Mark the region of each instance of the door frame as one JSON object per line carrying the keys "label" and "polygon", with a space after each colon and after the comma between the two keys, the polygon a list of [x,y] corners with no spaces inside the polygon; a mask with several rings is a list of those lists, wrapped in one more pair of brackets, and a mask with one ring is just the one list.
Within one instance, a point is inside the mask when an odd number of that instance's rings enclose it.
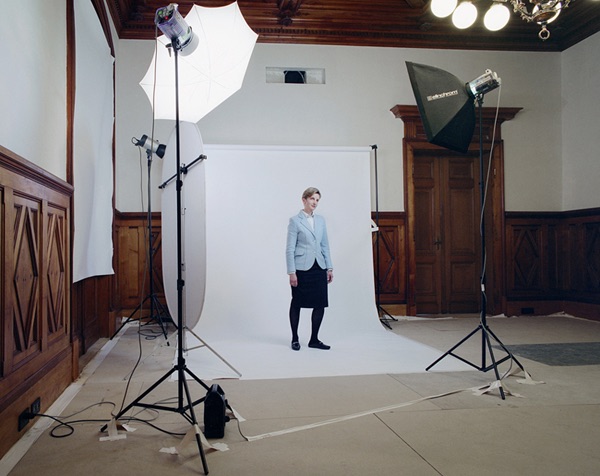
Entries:
{"label": "door frame", "polygon": [[[506,310],[504,253],[505,247],[504,219],[505,215],[504,186],[504,149],[501,134],[501,123],[514,117],[522,108],[500,108],[496,121],[496,108],[483,108],[483,132],[484,166],[487,165],[492,137],[495,137],[491,165],[492,170],[486,204],[485,229],[487,257],[486,278],[487,312],[497,314]],[[408,255],[406,260],[407,270],[407,315],[417,315],[415,285],[416,269],[414,193],[413,170],[416,155],[422,152],[444,151],[445,149],[427,141],[417,106],[403,106],[397,105],[391,110],[395,117],[404,121],[403,155],[403,167],[406,217],[406,239]],[[477,127],[467,154],[479,157],[479,131]]]}

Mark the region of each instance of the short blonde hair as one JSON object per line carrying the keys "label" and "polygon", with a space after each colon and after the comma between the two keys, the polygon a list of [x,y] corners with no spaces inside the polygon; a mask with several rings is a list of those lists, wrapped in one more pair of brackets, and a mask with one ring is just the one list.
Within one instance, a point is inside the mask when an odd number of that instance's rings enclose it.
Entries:
{"label": "short blonde hair", "polygon": [[302,197],[303,199],[307,199],[314,195],[315,194],[319,194],[320,198],[321,196],[321,192],[315,187],[309,187],[303,192]]}

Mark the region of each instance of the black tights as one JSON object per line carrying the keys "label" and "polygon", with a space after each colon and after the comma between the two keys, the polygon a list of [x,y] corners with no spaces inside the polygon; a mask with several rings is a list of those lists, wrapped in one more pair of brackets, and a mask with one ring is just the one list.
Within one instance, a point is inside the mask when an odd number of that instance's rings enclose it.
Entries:
{"label": "black tights", "polygon": [[[311,331],[311,337],[310,341],[314,342],[318,341],[318,334],[324,316],[325,308],[314,308],[312,312],[311,319],[312,330]],[[299,342],[298,333],[298,329],[299,325],[301,308],[292,306],[291,304],[289,313],[292,336],[292,342]]]}

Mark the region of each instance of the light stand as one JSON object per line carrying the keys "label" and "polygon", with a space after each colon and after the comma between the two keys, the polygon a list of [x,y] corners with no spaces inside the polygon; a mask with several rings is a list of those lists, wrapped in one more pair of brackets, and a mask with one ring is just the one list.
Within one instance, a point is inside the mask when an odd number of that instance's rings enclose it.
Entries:
{"label": "light stand", "polygon": [[[193,406],[205,401],[205,397],[194,401],[191,396],[186,376],[187,374],[209,392],[210,387],[201,380],[187,367],[184,355],[184,340],[183,295],[185,283],[183,278],[182,235],[182,183],[181,174],[179,100],[179,72],[178,57],[181,49],[190,41],[189,35],[183,44],[177,31],[177,35],[169,36],[172,42],[170,46],[174,54],[175,76],[175,128],[176,150],[176,186],[177,220],[176,224],[177,242],[177,362],[169,371],[126,407],[118,413],[114,420],[119,419],[135,406],[143,408],[173,412],[182,415],[193,427],[200,457],[201,457],[204,473],[208,474],[208,467],[202,444],[201,433]],[[175,407],[171,406],[143,403],[143,399],[174,374],[177,374],[177,402]],[[170,16],[174,11],[169,9],[172,5],[157,11],[156,18],[157,25],[163,29],[159,21],[175,19],[179,16],[181,23],[185,24],[175,8],[175,17]],[[159,18],[159,12],[168,13],[169,17]]]}
{"label": "light stand", "polygon": [[[481,274],[480,278],[481,300],[480,320],[478,326],[465,337],[451,348],[435,361],[426,368],[426,372],[448,355],[451,355],[469,365],[482,372],[486,372],[493,369],[498,382],[500,382],[500,375],[497,366],[511,358],[523,371],[523,366],[512,354],[488,326],[487,321],[487,300],[485,287],[486,281],[486,258],[485,225],[484,213],[485,207],[485,179],[483,153],[483,94],[479,94],[476,98],[479,114],[479,148],[480,188],[481,212],[480,218],[481,254]],[[473,336],[481,331],[481,364],[475,364],[454,353],[455,348],[456,349]],[[495,340],[506,353],[504,357],[496,361],[493,351],[490,336]],[[499,391],[502,399],[505,400],[505,393],[502,385],[499,385]],[[486,351],[489,353],[491,364],[487,364],[486,355]]]}
{"label": "light stand", "polygon": [[[375,208],[376,236],[375,241],[376,245],[376,260],[377,264],[375,268],[376,277],[375,281],[376,287],[376,304],[380,321],[380,322],[391,330],[388,320],[397,321],[394,317],[385,310],[381,305],[381,295],[380,260],[380,228],[379,219],[378,188],[378,175],[377,144],[371,146],[373,151],[374,159],[375,187]],[[388,276],[391,264],[386,271],[386,277]],[[389,254],[393,257],[392,253]]]}
{"label": "light stand", "polygon": [[[192,335],[201,343],[194,347],[188,347],[183,350],[187,351],[193,350],[204,347],[208,349],[234,372],[240,377],[242,376],[241,372],[234,367],[222,356],[203,339],[188,327],[186,322],[183,330],[186,331]],[[188,164],[182,164],[179,169],[183,175],[187,175],[188,171],[195,165],[208,158],[202,154]],[[177,174],[174,174],[162,183],[159,187],[159,189],[165,189],[172,181],[177,179]]]}
{"label": "light stand", "polygon": [[148,254],[147,259],[149,270],[149,293],[144,299],[132,312],[110,338],[112,340],[121,330],[124,326],[134,319],[133,316],[139,311],[141,316],[137,319],[142,319],[141,315],[145,302],[150,300],[150,310],[149,319],[157,321],[167,342],[170,346],[167,336],[167,327],[162,317],[170,321],[170,316],[168,310],[160,303],[154,290],[154,275],[153,258],[155,251],[152,240],[152,221],[151,198],[151,176],[152,154],[155,153],[158,157],[163,158],[165,151],[165,146],[155,141],[151,141],[145,134],[139,139],[132,143],[137,146],[146,148],[147,158],[148,206],[147,211]]}
{"label": "light stand", "polygon": [[[408,73],[428,141],[434,144],[463,153],[468,152],[475,126],[475,100],[478,106],[479,125],[480,206],[481,266],[480,284],[481,296],[481,309],[479,326],[425,369],[429,370],[449,354],[480,371],[486,372],[493,369],[498,382],[501,398],[506,399],[500,380],[498,365],[511,358],[524,371],[523,367],[518,361],[490,329],[486,321],[487,305],[485,289],[486,279],[486,253],[484,212],[486,193],[483,154],[483,96],[488,92],[500,86],[500,78],[489,69],[484,74],[466,84],[454,75],[435,67],[407,62]],[[480,331],[481,333],[481,364],[475,364],[454,353],[457,348]],[[498,361],[494,356],[490,336],[497,342],[507,355]],[[486,352],[490,354],[491,364],[487,365]]]}

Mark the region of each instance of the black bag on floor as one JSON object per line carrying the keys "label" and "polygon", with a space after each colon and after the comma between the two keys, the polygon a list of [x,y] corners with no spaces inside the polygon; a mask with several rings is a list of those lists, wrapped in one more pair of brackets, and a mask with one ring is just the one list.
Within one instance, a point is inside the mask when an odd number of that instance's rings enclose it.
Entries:
{"label": "black bag on floor", "polygon": [[226,414],[227,402],[224,392],[220,386],[214,383],[207,392],[204,402],[204,434],[206,438],[224,438],[225,425],[229,418]]}

